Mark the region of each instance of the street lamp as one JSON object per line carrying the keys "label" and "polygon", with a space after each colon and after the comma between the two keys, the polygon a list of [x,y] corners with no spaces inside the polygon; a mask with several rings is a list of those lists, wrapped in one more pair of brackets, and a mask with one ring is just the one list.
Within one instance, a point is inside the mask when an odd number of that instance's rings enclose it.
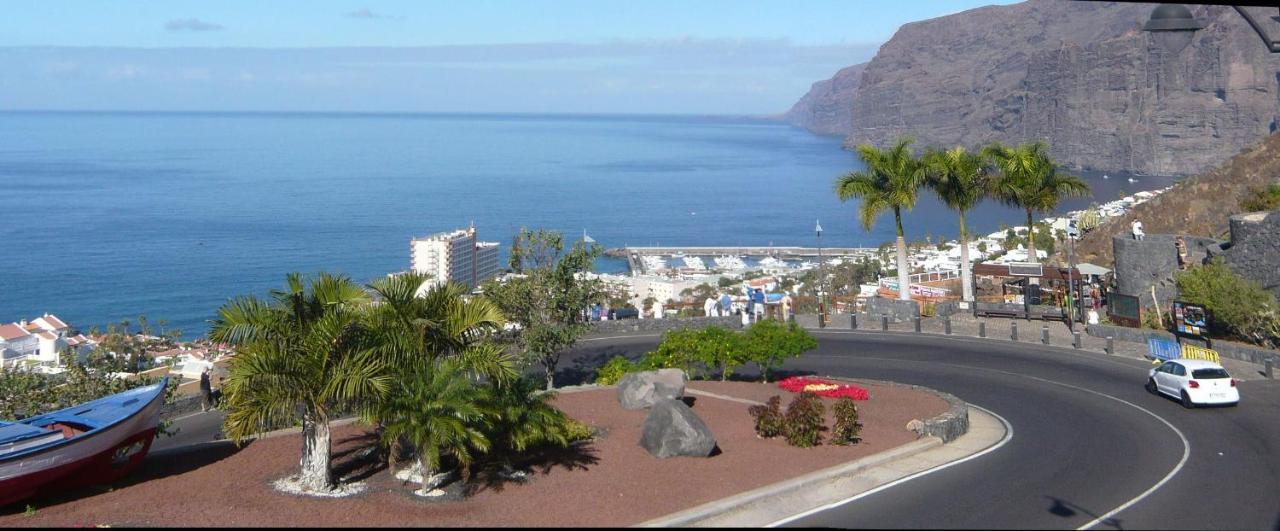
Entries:
{"label": "street lamp", "polygon": [[825,328],[826,324],[826,309],[824,304],[825,286],[825,271],[822,254],[820,238],[822,231],[820,220],[815,220],[815,227],[818,249],[819,273],[819,278],[817,288],[819,311],[819,328]]}
{"label": "street lamp", "polygon": [[[1203,24],[1197,21],[1186,6],[1178,4],[1161,4],[1152,11],[1149,20],[1143,27],[1144,31],[1152,32],[1155,39],[1168,52],[1175,55],[1189,44],[1195,31],[1205,28]],[[1271,53],[1280,53],[1280,41],[1273,40],[1253,15],[1242,6],[1232,6],[1250,25],[1263,41]]]}

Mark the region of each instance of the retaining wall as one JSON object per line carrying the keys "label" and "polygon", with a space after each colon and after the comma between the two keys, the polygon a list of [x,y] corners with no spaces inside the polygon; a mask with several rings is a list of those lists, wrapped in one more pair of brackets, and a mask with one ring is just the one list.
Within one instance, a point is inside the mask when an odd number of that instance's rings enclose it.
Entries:
{"label": "retaining wall", "polygon": [[[1170,332],[1159,330],[1131,328],[1111,325],[1093,324],[1086,326],[1086,334],[1095,337],[1112,337],[1116,340],[1141,343],[1146,343],[1149,338],[1154,337],[1172,341],[1176,340],[1176,336]],[[1266,359],[1270,358],[1274,364],[1280,364],[1280,352],[1234,342],[1214,340],[1211,347],[1223,357],[1262,365]],[[1189,342],[1201,346],[1205,346],[1205,342],[1185,339],[1184,342]]]}
{"label": "retaining wall", "polygon": [[719,326],[734,329],[742,329],[741,316],[728,316],[726,317],[699,317],[652,319],[627,319],[592,322],[592,328],[586,335],[591,336],[596,336],[638,332],[661,332],[688,327],[693,328],[702,328],[712,326]]}

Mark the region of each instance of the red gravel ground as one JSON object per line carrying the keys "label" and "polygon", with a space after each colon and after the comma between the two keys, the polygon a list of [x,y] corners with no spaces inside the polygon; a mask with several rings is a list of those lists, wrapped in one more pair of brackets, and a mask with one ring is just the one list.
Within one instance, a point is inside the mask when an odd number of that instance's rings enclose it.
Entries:
{"label": "red gravel ground", "polygon": [[[362,477],[369,489],[359,496],[341,499],[315,499],[290,496],[274,491],[268,483],[296,471],[301,443],[296,435],[256,441],[239,450],[229,444],[212,443],[197,450],[172,451],[149,456],[143,468],[112,490],[81,491],[61,500],[33,500],[37,513],[27,517],[21,503],[0,513],[0,527],[121,525],[166,526],[621,526],[640,522],[899,446],[916,438],[904,427],[911,419],[932,417],[947,411],[947,403],[935,395],[900,387],[870,385],[871,400],[858,403],[864,428],[861,443],[850,447],[824,446],[808,449],[792,448],[781,439],[763,440],[755,436],[746,404],[698,395],[692,408],[715,433],[721,453],[708,458],[653,458],[637,444],[646,411],[625,411],[618,405],[614,388],[561,394],[555,403],[568,414],[600,430],[601,436],[577,450],[542,457],[527,483],[477,480],[474,494],[464,501],[425,501],[408,494],[415,486],[402,484],[383,469],[359,469],[353,454],[371,443],[366,427],[348,426],[334,429],[335,464],[344,473]],[[736,382],[691,382],[688,388],[758,401],[782,394],[784,409],[792,397],[774,385]]]}

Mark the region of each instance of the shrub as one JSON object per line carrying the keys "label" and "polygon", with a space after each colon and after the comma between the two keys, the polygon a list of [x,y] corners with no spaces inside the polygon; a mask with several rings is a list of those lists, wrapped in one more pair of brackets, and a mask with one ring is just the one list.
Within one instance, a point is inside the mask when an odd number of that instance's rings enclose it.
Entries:
{"label": "shrub", "polygon": [[804,353],[817,347],[817,342],[808,332],[794,322],[785,324],[772,320],[762,320],[755,323],[745,332],[743,346],[745,350],[745,359],[756,363],[760,368],[763,381],[768,381],[771,370],[782,364],[786,359],[798,357]]}
{"label": "shrub", "polygon": [[742,335],[721,327],[714,326],[701,329],[685,328],[666,332],[661,342],[656,349],[643,357],[638,366],[639,370],[649,370],[665,368],[675,368],[683,370],[693,379],[700,379],[717,372],[723,380],[732,375],[734,369],[746,362],[747,358]]}
{"label": "shrub", "polygon": [[936,314],[936,304],[932,302],[928,302],[923,305],[921,312],[921,316],[926,317],[934,317]]}
{"label": "shrub", "polygon": [[855,401],[848,397],[839,399],[833,407],[833,411],[835,418],[830,443],[836,445],[851,445],[860,442],[859,436],[862,425],[859,421],[859,415]]}
{"label": "shrub", "polygon": [[576,419],[571,418],[567,418],[565,426],[565,434],[568,441],[571,444],[592,439],[595,434],[595,430],[586,424]]}
{"label": "shrub", "polygon": [[817,395],[810,392],[802,392],[792,400],[788,407],[785,417],[785,437],[790,445],[803,448],[819,445],[821,441],[821,432],[826,429],[823,416],[825,411],[825,407]]}
{"label": "shrub", "polygon": [[1280,327],[1280,320],[1277,316],[1277,303],[1274,297],[1259,285],[1234,273],[1218,257],[1207,264],[1193,267],[1186,271],[1177,273],[1175,279],[1181,298],[1189,302],[1204,305],[1211,315],[1211,331],[1219,334],[1234,335],[1258,344],[1274,344],[1277,339],[1276,332]]}
{"label": "shrub", "polygon": [[1254,188],[1249,191],[1249,195],[1244,198],[1240,204],[1243,209],[1249,212],[1273,210],[1280,206],[1280,184],[1271,184],[1267,188],[1263,189]]}
{"label": "shrub", "polygon": [[596,376],[595,383],[598,385],[616,385],[626,373],[640,370],[637,364],[630,361],[623,356],[619,355],[612,358],[607,363],[596,370]]}
{"label": "shrub", "polygon": [[783,416],[780,407],[781,397],[776,395],[769,399],[765,405],[755,405],[750,407],[748,411],[755,421],[755,431],[761,438],[772,438],[783,434],[785,425]]}

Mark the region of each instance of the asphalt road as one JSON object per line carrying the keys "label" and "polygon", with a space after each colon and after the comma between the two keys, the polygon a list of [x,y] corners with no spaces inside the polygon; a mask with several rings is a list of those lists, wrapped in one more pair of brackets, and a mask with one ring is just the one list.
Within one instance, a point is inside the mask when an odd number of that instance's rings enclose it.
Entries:
{"label": "asphalt road", "polygon": [[[950,393],[999,415],[1011,425],[1014,435],[1003,447],[980,457],[791,522],[785,525],[870,528],[1077,528],[1094,523],[1094,529],[1280,529],[1280,382],[1257,380],[1240,383],[1242,401],[1239,407],[1185,410],[1174,401],[1143,390],[1149,363],[1059,348],[1000,341],[858,331],[816,332],[820,348],[784,365],[782,370],[800,373],[890,380],[927,386]],[[589,380],[595,367],[617,354],[635,359],[658,344],[657,334],[586,340],[562,357],[556,383],[563,386]],[[156,452],[215,439],[222,414],[213,412],[179,418],[177,436],[158,439],[153,447]]]}
{"label": "asphalt road", "polygon": [[[1057,348],[987,340],[860,332],[817,332],[819,349],[783,366],[784,370],[825,375],[892,380],[940,389],[998,414],[1011,425],[1014,437],[996,451],[785,525],[871,528],[1076,528],[1094,523],[1094,529],[1280,529],[1280,382],[1256,381],[1241,382],[1242,403],[1237,407],[1186,410],[1172,400],[1149,394],[1143,388],[1149,363]],[[617,354],[637,357],[657,344],[657,335],[587,341],[562,358],[564,384],[586,377],[592,367]]]}

